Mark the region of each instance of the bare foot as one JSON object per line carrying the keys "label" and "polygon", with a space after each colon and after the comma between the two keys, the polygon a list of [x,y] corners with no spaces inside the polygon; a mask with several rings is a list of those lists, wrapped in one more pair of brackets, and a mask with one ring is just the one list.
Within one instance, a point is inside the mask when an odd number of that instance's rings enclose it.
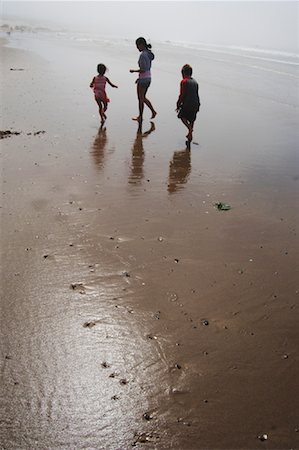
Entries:
{"label": "bare foot", "polygon": [[156,117],[157,113],[155,110],[154,112],[152,112],[151,120],[152,119],[154,119]]}
{"label": "bare foot", "polygon": [[137,121],[139,123],[143,122],[142,121],[142,117],[141,119],[139,115],[138,117],[132,118],[132,120]]}

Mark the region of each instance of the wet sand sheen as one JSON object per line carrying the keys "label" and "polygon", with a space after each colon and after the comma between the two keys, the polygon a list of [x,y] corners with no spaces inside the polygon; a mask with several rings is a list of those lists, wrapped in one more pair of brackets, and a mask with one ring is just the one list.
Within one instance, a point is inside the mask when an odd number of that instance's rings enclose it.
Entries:
{"label": "wet sand sheen", "polygon": [[[3,295],[1,305],[2,376],[1,401],[4,410],[1,431],[2,448],[130,448],[219,449],[294,448],[299,444],[298,421],[298,329],[296,316],[298,292],[298,214],[294,207],[298,202],[298,169],[295,150],[298,136],[292,125],[297,115],[297,106],[286,106],[280,98],[257,95],[264,78],[249,92],[218,85],[212,74],[228,71],[224,63],[201,61],[200,55],[188,54],[201,69],[201,93],[204,100],[194,137],[200,143],[188,153],[184,147],[184,129],[169,108],[176,103],[179,75],[171,72],[186,57],[178,48],[175,57],[164,47],[157,62],[151,94],[159,112],[153,126],[147,117],[141,134],[131,119],[137,108],[135,87],[128,70],[136,58],[135,49],[100,48],[114,80],[121,79],[119,93],[112,92],[106,128],[99,131],[96,110],[88,85],[97,61],[97,52],[84,46],[22,37],[21,42],[12,36],[12,44],[25,49],[2,47],[3,75],[3,128],[23,133],[1,140],[2,166],[2,188],[1,219]],[[213,204],[218,200],[232,205],[231,211],[218,211]],[[62,61],[67,50],[69,57],[68,66]],[[82,71],[74,71],[79,58]],[[267,434],[267,443],[257,438]],[[30,134],[43,129],[45,134]]]}

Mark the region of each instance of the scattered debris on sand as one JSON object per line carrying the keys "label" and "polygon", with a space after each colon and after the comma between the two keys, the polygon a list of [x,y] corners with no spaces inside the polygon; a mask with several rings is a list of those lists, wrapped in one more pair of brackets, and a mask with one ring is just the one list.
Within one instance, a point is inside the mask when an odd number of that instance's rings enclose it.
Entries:
{"label": "scattered debris on sand", "polygon": [[[0,139],[2,139],[13,136],[14,135],[19,135],[23,132],[12,131],[8,130],[0,130]],[[35,136],[40,135],[46,133],[46,131],[44,130],[40,130],[38,131],[25,133],[29,136],[31,135]]]}
{"label": "scattered debris on sand", "polygon": [[214,202],[214,206],[219,210],[226,211],[231,209],[231,206],[228,204],[220,202],[216,202],[215,204]]}
{"label": "scattered debris on sand", "polygon": [[1,129],[0,134],[0,139],[5,139],[3,138],[9,137],[13,135],[19,135],[22,133],[20,132],[13,132],[9,130],[2,131]]}

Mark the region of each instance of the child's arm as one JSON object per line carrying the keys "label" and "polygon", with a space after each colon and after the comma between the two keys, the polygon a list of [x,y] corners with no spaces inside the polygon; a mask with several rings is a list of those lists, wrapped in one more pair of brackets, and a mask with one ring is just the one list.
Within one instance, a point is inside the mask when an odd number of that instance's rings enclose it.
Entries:
{"label": "child's arm", "polygon": [[114,88],[118,88],[118,86],[113,84],[106,76],[106,80],[108,84]]}
{"label": "child's arm", "polygon": [[95,77],[94,77],[91,82],[90,84],[90,88],[93,88],[95,79]]}
{"label": "child's arm", "polygon": [[148,62],[147,64],[146,57],[142,54],[141,54],[138,62],[139,68],[140,69],[130,69],[130,73],[142,73],[149,69],[147,69]]}
{"label": "child's arm", "polygon": [[185,84],[183,79],[180,84],[180,92],[177,102],[177,110],[181,107],[184,101],[185,93]]}

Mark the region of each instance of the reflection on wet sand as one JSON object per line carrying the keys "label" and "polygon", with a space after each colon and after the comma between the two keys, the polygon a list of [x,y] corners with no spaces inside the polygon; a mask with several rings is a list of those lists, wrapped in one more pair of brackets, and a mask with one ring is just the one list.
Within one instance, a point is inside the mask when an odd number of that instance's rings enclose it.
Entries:
{"label": "reflection on wet sand", "polygon": [[174,152],[173,158],[170,162],[169,167],[168,192],[171,194],[176,192],[181,189],[183,185],[187,182],[191,169],[191,152],[187,149],[183,150]]}
{"label": "reflection on wet sand", "polygon": [[105,150],[107,145],[108,140],[107,139],[106,127],[102,128],[103,127],[100,127],[97,135],[93,143],[91,153],[94,158],[95,163],[98,168],[101,169],[104,167]]}
{"label": "reflection on wet sand", "polygon": [[155,124],[152,122],[150,122],[151,126],[146,132],[142,132],[142,124],[139,124],[135,140],[132,149],[132,154],[131,171],[129,175],[129,183],[132,184],[140,183],[144,176],[143,170],[144,160],[144,156],[143,139],[145,138],[155,130]]}

